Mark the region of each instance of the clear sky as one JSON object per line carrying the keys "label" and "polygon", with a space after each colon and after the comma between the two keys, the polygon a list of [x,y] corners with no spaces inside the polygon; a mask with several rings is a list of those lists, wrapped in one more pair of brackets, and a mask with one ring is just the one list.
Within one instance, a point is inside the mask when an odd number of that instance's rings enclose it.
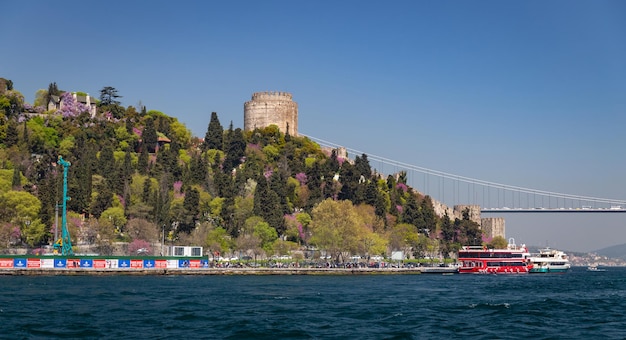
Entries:
{"label": "clear sky", "polygon": [[[10,79],[31,104],[37,91],[55,81],[61,90],[86,92],[96,97],[105,85],[117,88],[124,106],[141,104],[178,118],[197,136],[204,137],[212,110],[217,112],[223,126],[243,127],[243,103],[258,91],[287,91],[299,105],[299,132],[373,155],[462,176],[527,188],[605,198],[626,199],[626,1],[385,1],[51,1],[4,1],[0,23],[0,77]],[[507,237],[515,237],[517,242],[586,251],[626,243],[626,213],[609,216],[594,215],[506,216]]]}

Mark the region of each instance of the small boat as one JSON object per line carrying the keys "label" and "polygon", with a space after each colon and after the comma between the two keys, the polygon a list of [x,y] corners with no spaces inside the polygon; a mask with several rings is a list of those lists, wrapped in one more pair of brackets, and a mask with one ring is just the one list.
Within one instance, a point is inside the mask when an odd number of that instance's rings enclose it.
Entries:
{"label": "small boat", "polygon": [[464,246],[458,252],[458,259],[460,263],[459,273],[492,274],[526,274],[533,268],[533,264],[529,260],[530,254],[525,245],[516,246],[514,239],[510,238],[506,249],[491,249],[481,246]]}
{"label": "small boat", "polygon": [[530,271],[530,273],[563,273],[568,271],[571,267],[567,255],[561,251],[548,248],[540,249],[538,254],[533,254],[529,257],[530,261],[533,265],[533,267]]}
{"label": "small boat", "polygon": [[602,272],[606,271],[606,269],[598,268],[599,267],[595,264],[588,266],[587,271],[596,272]]}

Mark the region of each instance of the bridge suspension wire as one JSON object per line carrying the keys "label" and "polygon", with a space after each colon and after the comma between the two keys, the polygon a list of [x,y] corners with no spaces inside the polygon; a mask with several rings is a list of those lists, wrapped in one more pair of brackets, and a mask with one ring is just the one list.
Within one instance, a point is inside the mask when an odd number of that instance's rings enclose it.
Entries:
{"label": "bridge suspension wire", "polygon": [[308,138],[322,146],[333,148],[344,148],[349,152],[357,155],[366,154],[368,159],[392,166],[399,167],[429,175],[433,175],[445,179],[449,179],[474,185],[480,185],[484,187],[502,190],[512,192],[530,194],[552,198],[574,200],[589,202],[611,204],[626,205],[626,200],[612,199],[588,196],[577,195],[547,191],[504,184],[488,181],[466,177],[410,164],[375,155],[365,152],[347,147],[331,142],[304,134],[299,132],[299,134]]}

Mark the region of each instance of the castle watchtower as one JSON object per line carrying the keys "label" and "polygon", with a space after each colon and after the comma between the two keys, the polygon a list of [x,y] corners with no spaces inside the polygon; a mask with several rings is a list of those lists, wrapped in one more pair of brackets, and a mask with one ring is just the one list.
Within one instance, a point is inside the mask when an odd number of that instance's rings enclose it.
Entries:
{"label": "castle watchtower", "polygon": [[244,130],[249,131],[258,128],[263,128],[273,124],[278,126],[279,130],[283,133],[289,132],[290,135],[297,136],[298,130],[298,108],[297,103],[292,100],[292,94],[285,92],[257,92],[252,95],[252,99],[244,103]]}

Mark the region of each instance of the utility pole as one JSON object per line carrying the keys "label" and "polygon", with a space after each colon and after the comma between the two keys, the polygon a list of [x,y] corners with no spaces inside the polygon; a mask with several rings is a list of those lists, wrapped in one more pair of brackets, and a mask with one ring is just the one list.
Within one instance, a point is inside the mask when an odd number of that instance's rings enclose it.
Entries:
{"label": "utility pole", "polygon": [[55,207],[55,229],[54,240],[55,244],[58,239],[58,211],[59,205],[57,200]]}
{"label": "utility pole", "polygon": [[163,224],[162,229],[163,227],[162,235],[161,252],[161,256],[165,255],[164,254],[164,247],[165,233],[164,235],[165,231],[165,224]]}

